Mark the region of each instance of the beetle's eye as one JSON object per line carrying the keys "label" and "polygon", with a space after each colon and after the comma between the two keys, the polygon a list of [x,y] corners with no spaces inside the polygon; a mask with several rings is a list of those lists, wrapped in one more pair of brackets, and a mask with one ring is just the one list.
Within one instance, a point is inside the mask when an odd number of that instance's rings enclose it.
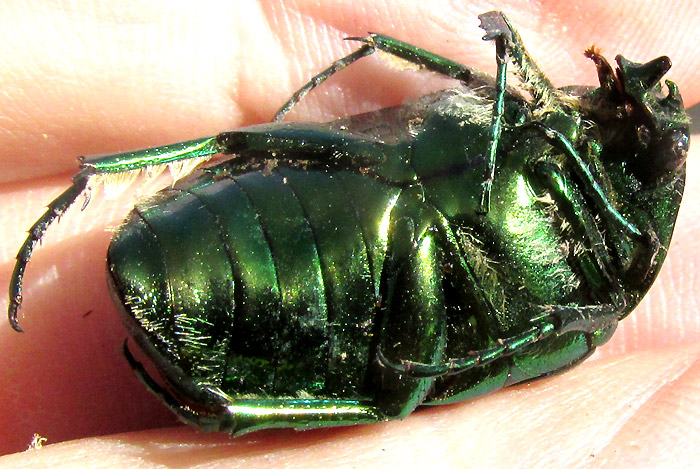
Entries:
{"label": "beetle's eye", "polygon": [[668,177],[673,175],[675,171],[685,163],[689,146],[689,138],[687,129],[676,129],[669,132],[661,138],[653,139],[650,145],[637,156],[636,171],[637,175],[643,182],[653,184],[666,180]]}
{"label": "beetle's eye", "polygon": [[680,130],[673,130],[670,135],[670,146],[669,162],[670,170],[674,170],[681,166],[686,160],[690,141],[688,133]]}
{"label": "beetle's eye", "polygon": [[648,146],[651,140],[651,133],[648,127],[644,125],[641,125],[636,127],[637,137],[637,141],[645,148]]}

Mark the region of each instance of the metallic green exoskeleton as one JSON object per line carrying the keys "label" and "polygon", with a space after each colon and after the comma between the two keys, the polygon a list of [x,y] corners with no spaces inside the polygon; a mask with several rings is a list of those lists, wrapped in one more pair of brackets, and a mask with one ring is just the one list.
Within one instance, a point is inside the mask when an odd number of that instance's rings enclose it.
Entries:
{"label": "metallic green exoskeleton", "polygon": [[[140,378],[185,421],[205,429],[240,434],[261,428],[282,427],[306,428],[355,424],[404,417],[420,406],[443,404],[478,396],[516,383],[557,373],[581,361],[612,335],[618,321],[634,309],[657,275],[668,248],[682,195],[689,124],[676,86],[667,80],[664,94],[659,81],[671,65],[665,56],[641,65],[618,56],[616,70],[593,48],[585,52],[597,68],[600,87],[554,88],[526,53],[519,37],[500,12],[481,15],[485,38],[495,42],[498,68],[494,78],[398,40],[376,34],[357,39],[365,44],[312,79],[276,115],[277,122],[310,90],[350,63],[379,50],[460,81],[459,86],[398,106],[322,124],[274,122],[173,145],[84,161],[71,186],[36,223],[18,257],[10,291],[10,321],[16,330],[23,272],[31,252],[48,225],[90,188],[91,177],[187,160],[198,162],[218,152],[232,157],[202,169],[137,206],[115,234],[108,252],[108,268],[114,294],[133,338],[155,364],[160,376],[150,376],[125,348],[127,357]],[[512,62],[528,97],[506,85],[506,68]]]}

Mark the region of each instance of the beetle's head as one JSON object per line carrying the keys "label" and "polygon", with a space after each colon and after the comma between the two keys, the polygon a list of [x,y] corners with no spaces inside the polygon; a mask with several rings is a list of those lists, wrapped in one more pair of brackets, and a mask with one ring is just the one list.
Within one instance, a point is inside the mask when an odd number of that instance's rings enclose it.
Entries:
{"label": "beetle's head", "polygon": [[593,47],[584,54],[595,63],[601,86],[583,95],[582,108],[587,118],[595,122],[601,141],[601,160],[615,205],[626,221],[635,227],[642,235],[622,234],[619,225],[605,231],[622,269],[616,275],[623,280],[627,297],[626,315],[642,297],[657,274],[669,246],[684,187],[685,165],[689,144],[689,123],[678,88],[671,81],[665,80],[666,92],[662,90],[662,79],[671,67],[670,58],[663,56],[646,63],[634,63],[619,55],[616,58],[617,67],[613,68]]}
{"label": "beetle's head", "polygon": [[646,63],[631,62],[620,55],[616,56],[617,68],[613,71],[612,66],[593,47],[585,53],[596,64],[601,85],[596,94],[598,101],[613,105],[607,108],[604,124],[610,132],[608,145],[620,155],[626,155],[625,163],[640,182],[645,185],[663,184],[673,179],[685,162],[689,145],[689,123],[678,88],[673,82],[666,80],[667,94],[662,91],[661,80],[671,67],[670,58],[663,56]]}
{"label": "beetle's head", "polygon": [[631,127],[628,131],[634,132],[633,144],[637,146],[634,161],[630,162],[635,175],[644,183],[657,183],[668,180],[685,163],[689,145],[689,124],[677,86],[669,80],[664,81],[669,91],[665,96],[662,91],[660,80],[672,66],[669,57],[663,56],[644,64],[634,63],[619,55],[615,58],[618,65],[616,72],[625,113]]}

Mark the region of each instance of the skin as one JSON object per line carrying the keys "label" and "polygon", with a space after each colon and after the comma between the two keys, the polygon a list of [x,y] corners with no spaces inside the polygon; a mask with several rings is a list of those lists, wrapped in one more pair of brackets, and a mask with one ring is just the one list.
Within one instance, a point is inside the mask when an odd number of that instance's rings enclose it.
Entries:
{"label": "skin", "polygon": [[[56,445],[0,458],[0,467],[99,465],[187,466],[201,464],[246,467],[295,465],[378,466],[387,464],[501,466],[611,464],[688,466],[700,456],[700,377],[697,310],[698,223],[697,150],[690,148],[687,187],[669,256],[660,276],[642,305],[620,325],[615,336],[592,360],[561,376],[505,390],[470,402],[420,412],[403,421],[319,431],[266,431],[235,439],[184,427],[136,380],[120,353],[125,335],[105,282],[104,255],[111,233],[104,227],[117,225],[134,201],[127,196],[115,202],[94,201],[83,215],[75,210],[52,230],[28,270],[25,307],[19,312],[24,335],[0,325],[3,355],[0,367],[0,455],[24,450],[37,432]],[[690,1],[670,9],[650,3],[614,5],[606,1],[579,1],[574,9],[560,2],[541,1],[525,9],[517,2],[440,2],[356,1],[298,2],[211,2],[192,8],[188,2],[121,2],[118,11],[107,2],[93,4],[88,12],[66,2],[4,2],[0,7],[0,208],[0,285],[7,286],[15,256],[27,229],[75,173],[75,156],[121,151],[179,141],[269,120],[285,99],[315,73],[354,47],[340,39],[378,30],[485,71],[494,71],[494,46],[480,41],[477,14],[497,8],[506,12],[535,59],[556,85],[596,84],[595,67],[580,54],[593,41],[611,61],[617,52],[632,60],[646,61],[665,53],[675,61],[669,78],[678,84],[687,107],[700,102],[700,83],[694,77],[698,60],[700,1]],[[321,120],[395,104],[445,85],[429,76],[392,69],[383,61],[369,57],[310,95],[290,119]]]}

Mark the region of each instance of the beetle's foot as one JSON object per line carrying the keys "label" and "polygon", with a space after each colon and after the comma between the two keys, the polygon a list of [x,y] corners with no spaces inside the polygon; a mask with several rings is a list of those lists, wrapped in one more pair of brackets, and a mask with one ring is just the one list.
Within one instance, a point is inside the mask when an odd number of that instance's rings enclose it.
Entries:
{"label": "beetle's foot", "polygon": [[504,39],[507,42],[512,42],[513,38],[513,32],[510,26],[507,22],[502,12],[496,11],[492,11],[479,15],[480,22],[480,27],[487,33],[483,36],[483,40],[494,40],[500,37]]}
{"label": "beetle's foot", "polygon": [[[476,367],[484,366],[517,350],[517,344],[523,343],[523,335],[508,339],[498,340],[496,345],[487,349],[468,351],[465,357],[451,359],[439,364],[428,364],[405,360],[395,362],[388,359],[384,356],[380,349],[377,350],[377,360],[379,365],[400,375],[418,379],[443,377],[462,373]],[[531,330],[527,333],[534,341],[539,339]]]}
{"label": "beetle's foot", "polygon": [[21,293],[12,298],[10,304],[8,311],[8,317],[12,328],[17,332],[24,332],[20,325],[19,326],[18,311],[22,302],[22,298]]}
{"label": "beetle's foot", "polygon": [[370,33],[366,36],[350,36],[343,38],[346,41],[356,41],[361,42],[370,46],[373,48],[376,46],[375,41],[376,34],[374,33]]}

